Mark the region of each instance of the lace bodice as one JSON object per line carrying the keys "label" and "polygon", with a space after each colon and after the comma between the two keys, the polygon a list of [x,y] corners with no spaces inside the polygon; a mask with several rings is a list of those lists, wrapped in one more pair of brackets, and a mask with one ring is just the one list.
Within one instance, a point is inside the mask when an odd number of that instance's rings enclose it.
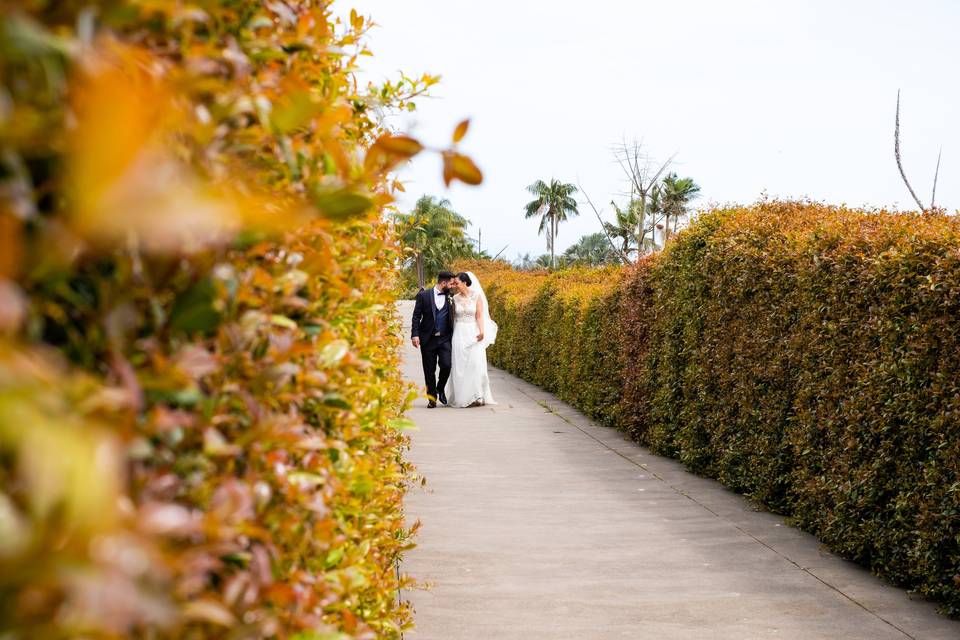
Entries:
{"label": "lace bodice", "polygon": [[477,307],[479,296],[476,294],[457,294],[454,298],[455,318],[455,322],[475,322]]}

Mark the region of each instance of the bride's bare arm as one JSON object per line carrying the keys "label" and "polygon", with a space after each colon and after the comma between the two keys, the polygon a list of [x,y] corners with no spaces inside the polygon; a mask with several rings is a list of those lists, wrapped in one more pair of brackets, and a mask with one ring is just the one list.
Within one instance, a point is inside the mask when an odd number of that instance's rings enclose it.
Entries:
{"label": "bride's bare arm", "polygon": [[482,341],[484,336],[484,316],[483,299],[478,297],[475,316],[477,325],[479,330],[477,338],[478,341]]}

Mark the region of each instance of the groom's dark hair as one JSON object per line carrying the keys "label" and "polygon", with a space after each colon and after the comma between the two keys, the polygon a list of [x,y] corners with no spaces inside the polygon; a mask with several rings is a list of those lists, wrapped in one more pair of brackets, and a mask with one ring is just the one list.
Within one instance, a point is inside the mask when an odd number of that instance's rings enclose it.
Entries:
{"label": "groom's dark hair", "polygon": [[440,271],[437,277],[437,282],[439,282],[453,279],[457,276],[453,273],[448,271]]}

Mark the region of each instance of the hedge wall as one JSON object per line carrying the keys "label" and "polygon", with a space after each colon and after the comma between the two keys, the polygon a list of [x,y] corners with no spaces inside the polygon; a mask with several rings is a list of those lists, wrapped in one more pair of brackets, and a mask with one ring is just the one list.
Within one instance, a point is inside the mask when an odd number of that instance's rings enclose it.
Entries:
{"label": "hedge wall", "polygon": [[401,456],[407,444],[400,415],[410,397],[396,367],[400,332],[391,314],[396,248],[381,213],[392,192],[388,170],[420,145],[385,133],[376,115],[402,107],[431,79],[368,88],[358,84],[353,72],[370,22],[352,12],[336,19],[328,1],[207,0],[196,2],[30,0],[6,5],[0,16],[0,545],[0,636],[13,640],[55,638],[287,638],[303,640],[398,638],[411,613],[398,599],[397,559],[410,544],[401,502],[411,471]]}
{"label": "hedge wall", "polygon": [[953,217],[923,217],[792,202],[766,202],[748,208],[727,208],[706,213],[662,254],[621,270],[517,274],[471,266],[488,284],[492,310],[503,328],[491,361],[549,389],[603,422],[623,428],[658,453],[679,458],[693,471],[709,476],[790,518],[838,553],[895,582],[937,599],[951,615],[960,613],[960,223]]}
{"label": "hedge wall", "polygon": [[603,363],[618,359],[618,342],[607,339],[615,327],[616,316],[611,310],[616,298],[604,294],[610,290],[608,283],[619,277],[616,269],[577,270],[548,275],[544,273],[516,272],[502,264],[478,262],[469,264],[492,290],[489,296],[492,314],[501,326],[497,344],[490,352],[491,362],[557,394],[565,400],[582,408],[607,424],[615,424],[618,413],[617,404],[610,401],[610,389],[620,386],[619,369],[612,370]]}

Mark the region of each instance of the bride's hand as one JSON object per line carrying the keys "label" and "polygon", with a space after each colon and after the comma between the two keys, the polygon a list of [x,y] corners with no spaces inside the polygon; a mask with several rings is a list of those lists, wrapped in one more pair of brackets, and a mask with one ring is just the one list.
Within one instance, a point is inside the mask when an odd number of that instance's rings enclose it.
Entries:
{"label": "bride's hand", "polygon": [[478,342],[482,341],[484,337],[484,333],[481,331],[477,336],[477,340]]}

